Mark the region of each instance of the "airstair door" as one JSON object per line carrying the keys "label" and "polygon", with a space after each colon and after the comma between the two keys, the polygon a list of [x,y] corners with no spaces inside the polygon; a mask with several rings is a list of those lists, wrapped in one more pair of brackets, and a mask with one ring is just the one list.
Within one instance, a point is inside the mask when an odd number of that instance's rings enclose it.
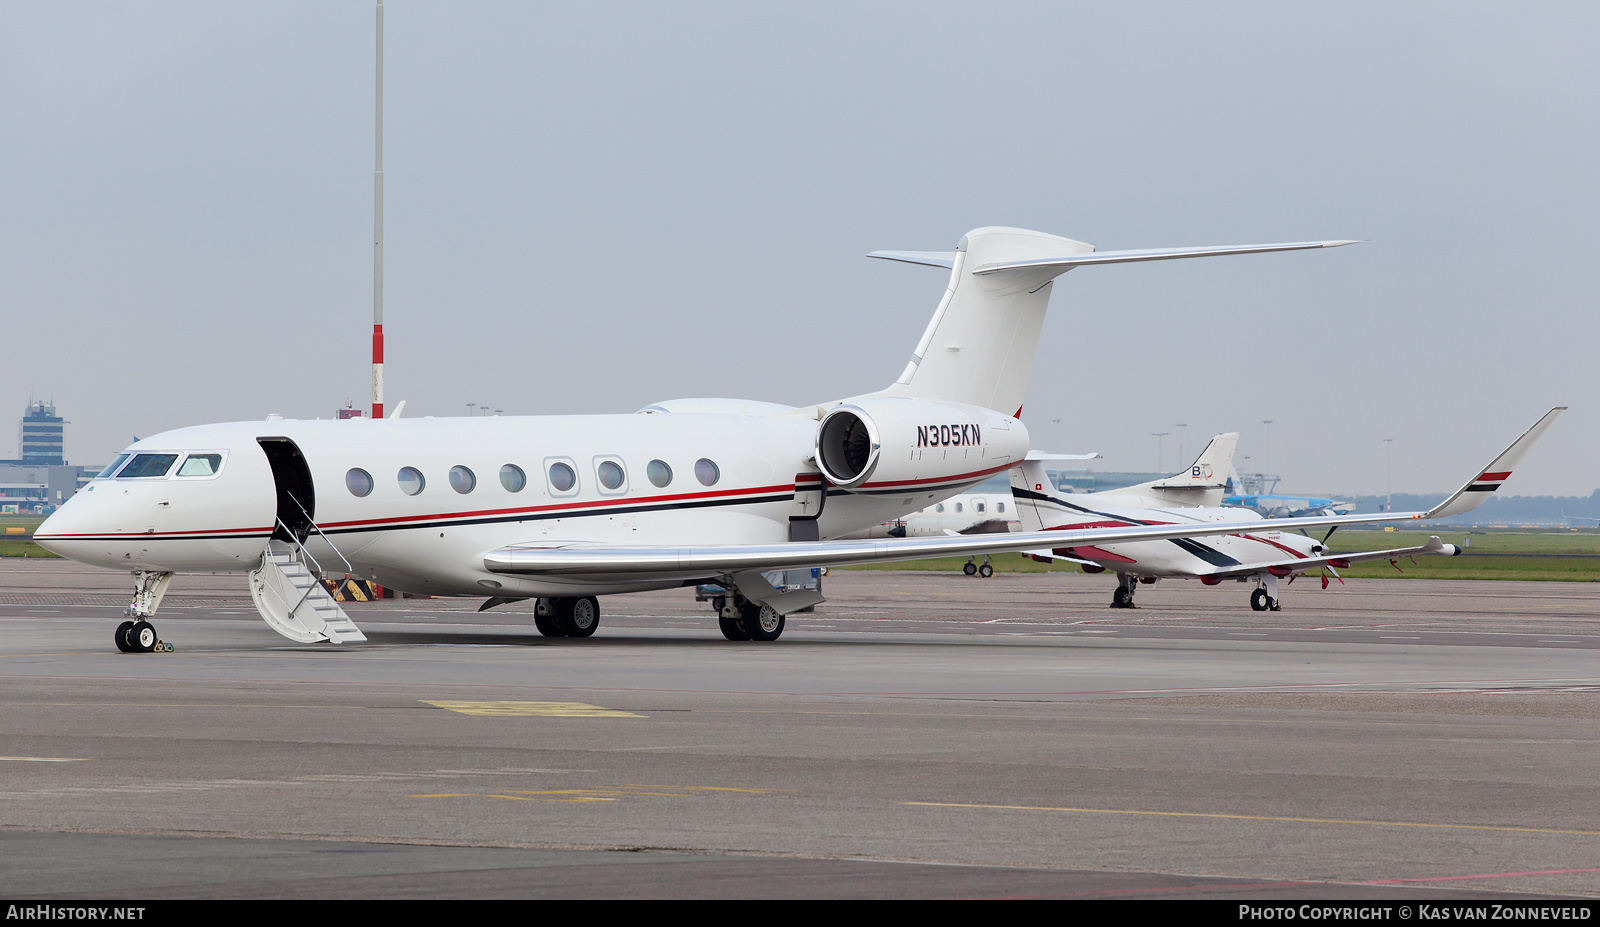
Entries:
{"label": "airstair door", "polygon": [[269,461],[275,482],[277,499],[276,514],[278,519],[272,537],[278,540],[302,543],[312,529],[315,510],[315,496],[312,476],[305,458],[296,444],[288,437],[263,437],[257,439]]}

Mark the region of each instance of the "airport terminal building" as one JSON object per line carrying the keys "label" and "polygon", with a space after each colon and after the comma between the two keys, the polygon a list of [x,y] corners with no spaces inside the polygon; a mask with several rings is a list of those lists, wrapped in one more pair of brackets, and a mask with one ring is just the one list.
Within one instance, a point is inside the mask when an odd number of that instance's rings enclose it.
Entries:
{"label": "airport terminal building", "polygon": [[48,514],[74,494],[94,476],[99,467],[69,466],[64,456],[64,419],[57,414],[54,403],[35,399],[27,407],[18,429],[19,459],[0,460],[0,513]]}

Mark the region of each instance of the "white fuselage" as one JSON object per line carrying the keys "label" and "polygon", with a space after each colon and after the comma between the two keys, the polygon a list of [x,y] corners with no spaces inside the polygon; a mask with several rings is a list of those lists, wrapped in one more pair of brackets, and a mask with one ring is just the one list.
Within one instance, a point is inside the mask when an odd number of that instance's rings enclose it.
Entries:
{"label": "white fuselage", "polygon": [[[1055,497],[1055,505],[1040,506],[1053,514],[1048,530],[1066,530],[1133,525],[1238,524],[1241,530],[1235,534],[1156,541],[1123,542],[1101,546],[1079,546],[1054,549],[1057,555],[1090,561],[1112,571],[1150,577],[1190,577],[1223,568],[1237,571],[1255,565],[1280,564],[1285,561],[1316,556],[1322,552],[1322,544],[1305,535],[1272,529],[1270,521],[1248,509],[1228,507],[1141,508],[1099,505],[1093,495]],[[1287,576],[1295,570],[1280,568],[1271,572]]]}
{"label": "white fuselage", "polygon": [[897,520],[874,528],[871,536],[890,536],[890,529],[903,526],[905,537],[943,536],[949,532],[964,533],[972,532],[1001,533],[1021,531],[1010,491],[994,493],[963,493],[930,505]]}
{"label": "white fuselage", "polygon": [[[817,421],[806,414],[746,415],[672,412],[665,414],[376,420],[244,422],[184,428],[140,440],[124,454],[171,454],[175,460],[162,476],[95,479],[39,527],[35,538],[49,550],[86,563],[128,571],[191,572],[254,569],[280,517],[304,503],[311,527],[305,547],[330,574],[348,572],[403,591],[442,595],[577,596],[679,585],[619,576],[574,578],[510,576],[485,569],[485,553],[512,544],[643,546],[782,543],[790,539],[790,518],[816,516],[821,494],[814,462]],[[967,489],[1026,453],[1027,431],[1015,419],[985,431],[983,446],[918,449],[897,459],[895,477],[829,493],[816,527],[821,538],[837,537]],[[275,470],[261,439],[298,450],[310,489],[293,492],[294,480]],[[189,456],[221,458],[214,474],[202,460],[183,474]],[[555,472],[559,464],[569,469],[574,482],[563,489]]]}

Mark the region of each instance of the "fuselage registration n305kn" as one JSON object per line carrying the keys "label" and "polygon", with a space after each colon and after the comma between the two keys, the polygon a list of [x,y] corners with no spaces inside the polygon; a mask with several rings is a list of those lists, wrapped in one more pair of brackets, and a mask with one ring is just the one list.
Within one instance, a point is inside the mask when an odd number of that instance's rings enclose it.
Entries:
{"label": "fuselage registration n305kn", "polygon": [[[841,537],[955,494],[1026,459],[1030,440],[1019,416],[1054,278],[1081,265],[1325,248],[1345,241],[1096,253],[1089,244],[1020,229],[984,228],[968,233],[954,252],[877,252],[874,257],[949,268],[949,286],[903,374],[880,392],[801,407],[722,399],[677,399],[619,415],[239,422],[182,428],[138,440],[38,528],[35,540],[64,557],[133,574],[135,597],[114,638],[120,650],[147,651],[165,647],[150,621],[174,572],[245,571],[256,607],[271,627],[292,640],[346,642],[366,639],[317,580],[346,573],[416,594],[489,597],[492,604],[534,598],[541,633],[587,637],[599,623],[598,596],[715,581],[726,588],[717,618],[731,639],[774,640],[783,632],[784,615],[822,600],[816,591],[779,589],[762,575],[771,570],[1197,535],[1238,529],[1203,525],[1143,526],[1038,534],[851,540]],[[1282,520],[1282,528],[1413,518],[1415,514]]]}

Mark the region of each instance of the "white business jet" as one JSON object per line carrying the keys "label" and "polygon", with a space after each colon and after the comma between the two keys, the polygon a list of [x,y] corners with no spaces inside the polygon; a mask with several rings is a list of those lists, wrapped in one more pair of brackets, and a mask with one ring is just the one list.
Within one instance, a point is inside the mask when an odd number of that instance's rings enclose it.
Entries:
{"label": "white business jet", "polygon": [[[797,408],[732,400],[681,400],[661,403],[631,415],[248,422],[182,428],[137,441],[38,528],[34,538],[47,549],[78,561],[132,573],[135,597],[114,639],[124,651],[167,649],[149,620],[176,571],[246,571],[254,602],[268,625],[292,640],[346,642],[366,639],[313,578],[348,573],[399,590],[433,595],[490,597],[485,606],[536,597],[536,623],[543,634],[588,637],[599,624],[598,595],[716,582],[730,590],[718,617],[726,637],[773,641],[783,632],[785,614],[822,601],[815,590],[776,590],[762,571],[1214,534],[1213,525],[1133,526],[1058,533],[842,541],[840,537],[952,495],[1024,461],[1030,441],[1019,416],[1054,278],[1079,266],[1333,247],[1347,241],[1102,252],[1083,242],[1020,229],[986,228],[970,232],[953,252],[878,252],[875,257],[949,268],[950,284],[902,375],[881,392]],[[1316,527],[1419,516],[1412,514],[1300,520]]]}
{"label": "white business jet", "polygon": [[[1459,555],[1461,549],[1432,536],[1422,545],[1385,550],[1339,553],[1326,547],[1335,525],[1319,541],[1303,533],[1281,530],[1290,520],[1265,518],[1251,509],[1220,506],[1228,468],[1215,450],[1222,446],[1230,463],[1237,434],[1218,435],[1187,472],[1135,487],[1096,494],[1064,494],[1056,491],[1040,465],[1028,460],[1011,472],[1013,494],[1021,531],[1069,531],[1139,525],[1233,524],[1235,532],[1219,536],[1124,543],[1059,545],[1027,552],[1039,561],[1062,559],[1081,564],[1087,572],[1115,571],[1119,580],[1110,606],[1131,609],[1138,583],[1153,583],[1162,578],[1197,578],[1206,585],[1216,585],[1227,579],[1256,582],[1249,599],[1253,610],[1280,610],[1277,580],[1325,570],[1334,573],[1354,562],[1420,555]],[[1554,408],[1427,517],[1471,511],[1497,489],[1566,407]]]}

